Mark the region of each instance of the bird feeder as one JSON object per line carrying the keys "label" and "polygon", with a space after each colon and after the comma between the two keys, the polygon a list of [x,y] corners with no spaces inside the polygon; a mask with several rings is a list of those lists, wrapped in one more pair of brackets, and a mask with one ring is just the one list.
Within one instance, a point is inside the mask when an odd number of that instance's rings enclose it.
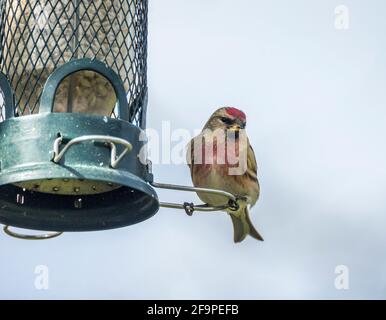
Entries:
{"label": "bird feeder", "polygon": [[148,183],[147,165],[141,162],[138,156],[145,143],[139,138],[145,126],[147,88],[146,83],[147,0],[96,0],[92,1],[54,0],[4,0],[0,2],[1,18],[1,49],[0,56],[1,70],[0,83],[3,99],[0,128],[0,222],[6,225],[29,229],[60,232],[69,231],[94,231],[121,227],[140,222],[154,215],[159,207],[156,193]]}
{"label": "bird feeder", "polygon": [[[146,143],[141,137],[146,125],[147,89],[146,74],[147,40],[147,0],[0,0],[1,23],[0,82],[2,97],[0,132],[0,223],[6,225],[5,231],[10,235],[25,239],[44,239],[56,236],[63,232],[106,230],[130,225],[146,220],[155,214],[160,206],[184,209],[189,215],[195,210],[205,211],[219,210],[205,205],[160,203],[152,186],[185,191],[198,191],[196,188],[153,183],[149,163],[140,160],[139,154]],[[55,232],[39,236],[22,235],[10,230],[10,226],[22,228]],[[234,196],[221,191],[207,190],[208,192],[221,194],[231,200],[235,200]]]}

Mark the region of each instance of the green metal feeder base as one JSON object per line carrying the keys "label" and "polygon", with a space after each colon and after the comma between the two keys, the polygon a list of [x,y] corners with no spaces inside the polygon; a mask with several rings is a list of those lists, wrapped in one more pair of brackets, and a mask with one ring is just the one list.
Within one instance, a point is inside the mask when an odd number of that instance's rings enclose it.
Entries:
{"label": "green metal feeder base", "polygon": [[147,182],[148,174],[146,165],[139,161],[139,154],[146,141],[140,140],[141,130],[127,121],[92,115],[68,113],[45,113],[9,119],[0,124],[0,223],[21,228],[49,231],[95,231],[128,226],[148,219],[158,211],[159,205],[156,193]]}

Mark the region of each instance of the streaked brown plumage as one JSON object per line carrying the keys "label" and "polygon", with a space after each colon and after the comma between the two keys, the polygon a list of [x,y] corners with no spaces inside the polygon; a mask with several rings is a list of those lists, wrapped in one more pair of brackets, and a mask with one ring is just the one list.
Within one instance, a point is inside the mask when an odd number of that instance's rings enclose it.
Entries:
{"label": "streaked brown plumage", "polygon": [[[234,242],[242,242],[249,233],[253,238],[263,241],[263,239],[254,227],[249,217],[248,206],[254,206],[259,197],[260,189],[257,177],[257,166],[254,152],[245,133],[246,118],[243,112],[235,108],[226,107],[221,108],[214,112],[204,127],[203,131],[189,143],[188,148],[187,160],[190,168],[193,183],[195,187],[211,188],[223,190],[244,198],[246,199],[239,202],[240,207],[238,211],[227,210],[232,219],[234,230]],[[213,206],[224,204],[226,200],[222,197],[210,195],[203,193],[198,193],[199,198],[206,203]],[[234,155],[231,155],[231,150],[235,150]],[[240,173],[235,169],[241,168]],[[243,169],[243,158],[245,162]]]}

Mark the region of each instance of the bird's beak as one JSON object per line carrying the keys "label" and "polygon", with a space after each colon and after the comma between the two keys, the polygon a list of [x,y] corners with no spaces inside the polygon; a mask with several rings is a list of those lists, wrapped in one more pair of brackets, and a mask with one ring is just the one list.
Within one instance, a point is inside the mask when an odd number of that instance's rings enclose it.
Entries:
{"label": "bird's beak", "polygon": [[243,123],[236,123],[232,125],[229,129],[229,130],[234,131],[240,131],[241,129],[245,129],[245,124]]}
{"label": "bird's beak", "polygon": [[240,130],[241,129],[240,125],[236,124],[232,125],[229,129],[231,131],[235,131],[236,132]]}

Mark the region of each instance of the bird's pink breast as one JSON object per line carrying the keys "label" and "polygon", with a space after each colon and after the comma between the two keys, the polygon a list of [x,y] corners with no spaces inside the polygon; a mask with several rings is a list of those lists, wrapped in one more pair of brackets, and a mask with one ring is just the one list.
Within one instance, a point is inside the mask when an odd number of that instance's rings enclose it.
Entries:
{"label": "bird's pink breast", "polygon": [[210,172],[215,171],[222,176],[229,175],[229,169],[233,167],[238,167],[239,163],[239,149],[238,141],[226,142],[224,143],[217,143],[202,145],[202,154],[195,154],[194,165],[194,171],[197,171],[201,176],[210,174]]}

